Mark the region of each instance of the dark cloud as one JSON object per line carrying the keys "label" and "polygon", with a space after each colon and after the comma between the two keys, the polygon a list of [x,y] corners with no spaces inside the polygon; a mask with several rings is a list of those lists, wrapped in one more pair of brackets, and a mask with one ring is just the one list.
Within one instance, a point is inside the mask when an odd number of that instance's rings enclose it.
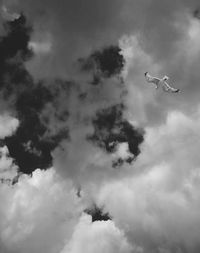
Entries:
{"label": "dark cloud", "polygon": [[33,85],[32,79],[25,67],[25,61],[29,59],[32,55],[32,51],[28,47],[28,43],[30,39],[31,27],[27,24],[25,16],[21,15],[19,19],[13,21],[9,21],[4,23],[5,35],[0,37],[0,52],[1,56],[0,63],[0,87],[4,94],[5,98],[15,95],[16,97],[21,91],[30,87]]}
{"label": "dark cloud", "polygon": [[[52,157],[51,152],[65,139],[69,139],[69,129],[68,125],[72,124],[72,119],[76,114],[83,115],[83,120],[88,111],[87,106],[82,113],[76,111],[74,103],[76,100],[80,102],[86,102],[89,107],[92,93],[87,87],[87,82],[82,88],[80,83],[59,79],[48,81],[42,80],[36,82],[29,72],[26,69],[25,62],[33,57],[33,53],[29,47],[29,43],[32,30],[31,26],[27,22],[23,13],[20,18],[5,23],[5,36],[1,37],[0,48],[3,54],[2,63],[2,72],[0,76],[2,83],[1,89],[5,98],[12,99],[12,108],[15,112],[20,122],[20,124],[14,135],[5,137],[4,142],[8,149],[11,156],[19,166],[21,172],[30,173],[37,168],[46,169],[52,165]],[[115,106],[99,112],[99,107],[104,100],[104,97],[99,96],[99,102],[94,101],[97,105],[94,107],[92,115],[95,115],[97,110],[97,119],[93,119],[92,122],[97,132],[98,127],[108,131],[108,136],[98,135],[99,132],[90,135],[89,139],[97,143],[111,153],[114,151],[118,143],[128,142],[129,152],[135,156],[139,154],[139,145],[143,139],[142,134],[136,131],[128,121],[122,119],[123,105]],[[77,61],[82,70],[89,73],[94,81],[97,76],[98,82],[108,80],[107,85],[113,82],[112,78],[118,77],[115,82],[123,85],[123,81],[120,76],[124,66],[125,61],[118,46],[108,46],[100,50],[96,50],[87,57]],[[104,85],[105,93],[109,95],[112,91]],[[119,159],[117,162],[113,162],[113,168],[122,163]],[[124,161],[131,163],[134,157],[129,157]],[[120,87],[120,92],[124,90]],[[91,125],[91,115],[89,121]],[[117,129],[118,133],[114,133]],[[72,132],[74,126],[72,125]]]}
{"label": "dark cloud", "polygon": [[[177,49],[177,42],[184,38],[185,30],[189,24],[187,14],[196,8],[198,4],[197,0],[189,1],[181,1],[177,0],[173,2],[165,0],[161,2],[157,0],[153,1],[141,1],[137,0],[133,1],[125,0],[126,1],[114,0],[107,1],[89,0],[83,3],[77,0],[73,1],[56,1],[52,0],[48,1],[23,1],[15,1],[11,0],[10,5],[14,10],[19,11],[23,10],[34,24],[35,32],[32,37],[32,41],[39,41],[43,40],[50,35],[52,47],[48,55],[43,56],[39,55],[33,60],[29,67],[36,77],[49,76],[65,76],[70,75],[72,68],[72,64],[78,57],[85,57],[97,48],[100,48],[109,45],[116,44],[121,37],[126,34],[139,34],[142,45],[149,53],[154,58],[162,61],[167,58],[169,60],[173,56]],[[45,68],[41,67],[45,64]]]}
{"label": "dark cloud", "polygon": [[193,16],[198,19],[200,19],[200,8],[198,8],[193,11]]}
{"label": "dark cloud", "polygon": [[4,27],[6,34],[6,36],[0,38],[1,39],[0,44],[1,56],[2,54],[1,61],[1,67],[4,66],[7,61],[12,58],[17,56],[21,57],[24,61],[30,58],[31,54],[31,52],[29,48],[28,49],[28,44],[30,39],[30,35],[32,30],[30,26],[27,23],[27,21],[24,15],[22,14],[19,18],[13,21],[8,21],[4,23]]}
{"label": "dark cloud", "polygon": [[63,139],[68,138],[68,130],[61,129],[61,131],[57,132],[52,135],[48,133],[48,128],[42,121],[40,117],[42,111],[47,103],[53,100],[52,94],[50,92],[46,87],[39,83],[34,87],[27,89],[18,96],[16,101],[15,108],[17,112],[18,117],[20,121],[20,125],[14,135],[5,138],[4,140],[9,150],[10,154],[15,160],[19,166],[21,171],[25,173],[30,173],[37,168],[45,169],[51,166],[52,162],[52,158],[51,153],[59,143]]}
{"label": "dark cloud", "polygon": [[86,209],[85,212],[86,213],[92,216],[92,222],[99,221],[104,221],[111,220],[111,219],[110,215],[106,212],[103,211],[103,208],[100,208],[94,204],[93,207]]}
{"label": "dark cloud", "polygon": [[110,47],[106,47],[101,50],[96,51],[89,56],[89,57],[85,59],[83,58],[79,59],[79,62],[83,71],[90,71],[93,73],[93,77],[92,84],[95,85],[99,84],[101,82],[101,78],[108,78],[121,74],[122,71],[125,63],[125,61],[120,49],[119,46],[108,46]]}
{"label": "dark cloud", "polygon": [[20,125],[16,132],[13,136],[5,138],[5,143],[9,150],[10,154],[16,161],[19,166],[21,171],[25,173],[30,173],[37,168],[46,168],[50,166],[52,158],[50,153],[55,147],[58,144],[51,140],[46,140],[42,138],[47,128],[41,123],[39,116],[40,112],[44,105],[49,99],[49,92],[43,87],[39,85],[39,86],[35,88],[31,88],[23,92],[17,99],[16,104],[16,108],[20,122]]}
{"label": "dark cloud", "polygon": [[20,125],[14,135],[5,138],[4,142],[7,146],[10,154],[19,166],[20,170],[25,173],[30,173],[37,168],[42,168],[44,169],[50,166],[52,161],[51,151],[57,146],[61,139],[66,138],[67,130],[57,133],[52,136],[46,138],[44,135],[48,129],[43,123],[40,118],[41,113],[47,103],[53,100],[53,97],[49,89],[45,86],[43,82],[39,82],[35,83],[32,77],[26,69],[25,67],[25,63],[33,54],[28,45],[30,39],[31,27],[27,24],[25,16],[21,15],[17,20],[7,22],[4,24],[6,35],[0,38],[0,51],[2,56],[0,62],[1,74],[0,72],[1,90],[3,93],[4,99],[11,99],[10,107],[15,111],[20,122]]}
{"label": "dark cloud", "polygon": [[[103,0],[102,2],[89,0],[85,2],[77,1],[64,1],[60,0],[57,2],[53,1],[22,1],[13,3],[10,0],[10,8],[26,13],[28,17],[34,25],[35,31],[32,37],[32,41],[44,40],[44,38],[50,36],[52,44],[52,47],[49,54],[43,56],[39,55],[28,64],[31,71],[36,77],[47,77],[51,76],[56,77],[67,77],[73,69],[72,64],[78,58],[85,57],[97,48],[117,43],[119,35],[118,29],[111,33],[110,31],[115,24],[118,17],[121,21],[120,14],[121,10],[123,7],[123,2],[119,0],[109,1]],[[41,65],[42,61],[45,65],[45,68],[41,69]],[[118,27],[121,27],[120,23],[118,23]]]}
{"label": "dark cloud", "polygon": [[[124,108],[123,104],[118,104],[102,110],[98,111],[93,121],[94,133],[86,138],[91,141],[95,144],[109,153],[114,153],[116,150],[118,144],[126,142],[128,143],[129,152],[134,156],[126,159],[126,162],[130,163],[139,155],[140,151],[139,146],[143,141],[143,132],[138,129],[134,128],[127,120],[123,119],[123,112]],[[123,163],[123,158],[117,160],[112,163],[114,167]]]}

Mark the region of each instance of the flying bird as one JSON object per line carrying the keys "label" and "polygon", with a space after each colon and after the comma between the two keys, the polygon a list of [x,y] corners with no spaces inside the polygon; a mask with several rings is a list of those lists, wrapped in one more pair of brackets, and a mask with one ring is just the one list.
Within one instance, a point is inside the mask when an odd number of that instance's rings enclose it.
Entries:
{"label": "flying bird", "polygon": [[158,89],[159,86],[162,86],[163,90],[167,92],[169,92],[176,93],[180,91],[179,89],[171,87],[167,82],[167,79],[168,81],[169,77],[165,76],[161,79],[156,77],[151,76],[148,72],[145,72],[144,74],[147,82],[155,84],[155,88]]}

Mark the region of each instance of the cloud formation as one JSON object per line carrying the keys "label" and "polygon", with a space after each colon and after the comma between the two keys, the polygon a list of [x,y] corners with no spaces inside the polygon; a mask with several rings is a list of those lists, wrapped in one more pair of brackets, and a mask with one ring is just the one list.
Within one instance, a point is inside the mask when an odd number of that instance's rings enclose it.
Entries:
{"label": "cloud formation", "polygon": [[6,146],[2,146],[1,148],[0,146],[0,179],[1,183],[8,183],[9,185],[12,184],[14,178],[16,178],[18,174],[18,168],[14,163],[13,159],[9,156],[9,152],[7,147]]}
{"label": "cloud formation", "polygon": [[[59,253],[99,252],[142,253],[150,252],[163,253],[182,252],[199,253],[199,207],[200,203],[199,186],[199,130],[200,126],[199,101],[199,47],[200,21],[193,16],[193,12],[198,6],[198,0],[186,1],[138,1],[120,0],[102,1],[88,0],[83,4],[78,1],[37,1],[9,0],[5,5],[9,13],[17,13],[22,10],[33,25],[33,34],[24,15],[17,20],[8,22],[1,30],[0,50],[2,54],[0,61],[1,71],[0,75],[3,118],[3,126],[10,111],[17,119],[9,118],[9,131],[2,134],[2,138],[6,137],[1,148],[0,169],[1,176],[0,193],[0,250],[4,253],[42,252]],[[182,92],[177,96],[167,95],[153,90],[144,82],[144,71],[160,76],[167,74]],[[137,160],[131,163],[132,155],[137,155]],[[146,134],[137,131],[143,127]],[[20,170],[29,174],[18,175]],[[124,106],[118,111],[119,104]]]}
{"label": "cloud formation", "polygon": [[102,188],[99,195],[99,204],[104,206],[118,226],[126,231],[127,237],[143,248],[144,252],[198,252],[200,247],[198,237],[199,233],[200,221],[198,213],[200,203],[199,186],[199,166],[200,162],[198,152],[200,144],[199,140],[200,116],[199,109],[195,114],[189,117],[178,111],[174,111],[169,113],[166,123],[156,128],[152,127],[146,130],[146,139],[142,146],[142,151],[141,155],[134,165],[135,171],[131,178],[122,179],[109,183]]}
{"label": "cloud formation", "polygon": [[[103,251],[107,253],[130,253],[133,249],[124,236],[123,232],[118,229],[112,221],[99,221],[92,223],[91,220],[91,216],[83,215],[80,220],[75,229],[71,240],[67,246],[60,253],[79,253],[83,252],[91,253],[95,252],[99,253]],[[135,253],[138,252],[137,249],[133,252]]]}
{"label": "cloud formation", "polygon": [[13,134],[16,130],[19,125],[19,120],[6,114],[2,114],[4,115],[0,115],[0,139],[4,139],[7,136],[9,136]]}
{"label": "cloud formation", "polygon": [[[173,2],[165,0],[161,2],[157,0],[153,1],[131,1],[127,0],[123,1],[116,0],[106,1],[96,1],[88,0],[83,4],[79,1],[70,1],[64,2],[60,0],[59,2],[51,1],[18,1],[10,0],[7,4],[10,8],[16,11],[24,11],[35,27],[35,31],[32,37],[33,41],[41,40],[43,36],[51,35],[52,49],[49,54],[42,57],[34,58],[31,64],[29,65],[31,72],[40,77],[45,76],[68,76],[73,72],[72,67],[73,62],[80,57],[85,57],[97,48],[115,44],[122,35],[139,34],[143,47],[149,53],[158,61],[169,60],[176,53],[177,45],[185,36],[185,31],[189,25],[190,18],[193,18],[192,12],[199,5],[197,0],[187,1],[183,1],[177,0]],[[45,68],[40,67],[45,64]]]}
{"label": "cloud formation", "polygon": [[82,209],[81,204],[70,181],[66,182],[57,176],[54,169],[50,169],[46,171],[42,171],[38,169],[33,173],[31,177],[23,175],[19,179],[18,183],[12,186],[12,187],[6,184],[0,184],[1,191],[0,196],[1,201],[0,214],[1,212],[0,220],[1,242],[0,248],[2,253],[7,252],[38,252],[42,250],[44,252],[60,252],[64,246],[66,240],[69,240]]}

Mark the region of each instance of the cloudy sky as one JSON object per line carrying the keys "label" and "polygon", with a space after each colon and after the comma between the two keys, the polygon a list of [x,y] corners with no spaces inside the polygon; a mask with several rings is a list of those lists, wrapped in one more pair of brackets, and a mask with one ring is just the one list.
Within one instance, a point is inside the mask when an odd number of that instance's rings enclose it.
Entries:
{"label": "cloudy sky", "polygon": [[[200,154],[200,84],[200,5],[198,0],[84,0],[42,0],[0,0],[0,13],[0,253],[195,253],[200,253]],[[180,93],[166,93],[161,89],[155,90],[151,84],[146,83],[144,76],[145,71],[159,77],[168,75],[173,86],[180,89]]]}

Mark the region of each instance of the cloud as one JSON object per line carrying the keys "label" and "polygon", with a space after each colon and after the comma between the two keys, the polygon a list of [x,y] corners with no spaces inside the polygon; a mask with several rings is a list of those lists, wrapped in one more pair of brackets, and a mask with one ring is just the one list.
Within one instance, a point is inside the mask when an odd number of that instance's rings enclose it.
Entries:
{"label": "cloud", "polygon": [[[0,199],[2,204],[0,208],[1,251],[8,253],[41,252],[59,253],[88,251],[127,252],[199,252],[199,158],[199,112],[197,108],[199,101],[199,20],[193,18],[192,11],[197,5],[197,1],[121,1],[117,0],[105,1],[89,1],[82,3],[74,1],[8,1],[8,10],[13,13],[23,10],[33,24],[33,35],[23,15],[14,22],[7,23],[7,29],[0,41],[0,50],[3,56],[0,61],[3,72],[0,76],[2,97],[6,99],[20,122],[19,126],[13,136],[7,137],[1,152],[1,169],[4,178],[12,179],[19,170],[13,163],[13,157],[22,171],[31,175],[19,175],[14,185],[1,184]],[[167,74],[175,86],[181,89],[180,95],[174,96],[154,90],[144,82],[144,71],[160,76]],[[94,221],[94,215],[81,214],[92,207],[92,203],[102,210],[99,220],[107,213],[112,220],[102,221]],[[113,124],[109,124],[112,108],[116,108],[120,103],[124,106],[119,117],[114,117]],[[134,130],[145,126],[146,136],[141,135],[135,146]],[[131,164],[122,162],[135,154],[139,157]],[[108,64],[112,49],[116,49],[113,59],[122,59]],[[88,141],[87,136],[93,137],[96,141]],[[30,49],[31,44],[35,54],[34,58]],[[17,38],[14,27],[18,29]],[[100,124],[105,117],[106,123]],[[113,152],[109,152],[109,143]],[[108,53],[109,57],[101,58]],[[53,164],[54,168],[46,169]],[[77,185],[80,190],[76,192]]]}
{"label": "cloud", "polygon": [[[199,64],[199,50],[198,43],[199,39],[200,23],[191,17],[188,17],[188,21],[187,26],[181,23],[176,24],[177,28],[184,29],[183,36],[178,41],[174,42],[174,52],[169,61],[167,58],[159,60],[156,58],[144,47],[139,34],[132,36],[125,36],[120,39],[120,44],[126,63],[124,70],[124,75],[127,91],[128,89],[126,103],[128,108],[127,113],[127,118],[135,124],[140,126],[153,125],[159,124],[164,122],[168,112],[172,110],[179,110],[189,115],[195,110],[198,105],[199,81],[200,76],[197,67]],[[144,72],[148,71],[155,76],[162,77],[167,74],[169,77],[169,83],[178,88],[180,88],[181,93],[177,95],[167,94],[160,90],[154,90],[152,85],[147,83],[144,78]]]}
{"label": "cloud", "polygon": [[134,242],[142,247],[145,252],[171,252],[178,250],[181,252],[199,252],[199,240],[198,238],[200,223],[198,212],[200,206],[199,183],[200,178],[199,157],[199,152],[200,144],[199,140],[200,118],[199,109],[190,117],[178,111],[173,111],[168,114],[165,124],[155,127],[150,127],[146,129],[146,137],[144,142],[141,147],[141,154],[136,162],[133,166],[133,174],[127,178],[121,179],[105,184],[97,195],[98,205],[103,205],[106,211],[111,215],[113,220],[119,228],[123,229],[129,241]]}
{"label": "cloud", "polygon": [[18,11],[24,11],[34,25],[35,31],[32,37],[33,41],[37,41],[46,33],[50,34],[53,41],[51,52],[47,55],[36,57],[28,66],[32,73],[37,77],[42,77],[56,76],[65,77],[70,76],[73,72],[73,64],[76,59],[81,57],[85,57],[96,49],[109,45],[116,44],[123,35],[132,35],[139,34],[143,47],[152,57],[158,61],[169,61],[176,51],[178,42],[181,41],[189,24],[190,17],[193,18],[192,11],[198,7],[198,1],[180,1],[170,2],[166,0],[161,2],[157,1],[140,1],[136,0],[132,1],[124,0],[126,1],[112,0],[108,2],[104,0],[102,2],[89,0],[83,4],[78,1],[57,2],[53,1],[20,1],[15,1],[11,0],[8,4],[9,8]]}
{"label": "cloud", "polygon": [[0,49],[2,56],[0,63],[1,69],[0,77],[1,83],[1,95],[3,107],[3,110],[13,112],[13,115],[16,115],[18,119],[13,119],[9,116],[1,116],[0,121],[2,121],[0,128],[1,132],[0,137],[8,148],[10,154],[16,161],[21,171],[26,173],[30,173],[37,168],[46,168],[51,166],[52,161],[51,152],[66,135],[67,130],[63,130],[62,126],[58,127],[54,132],[49,133],[46,125],[40,117],[45,106],[53,100],[51,92],[49,88],[45,86],[44,82],[35,82],[30,74],[25,67],[25,63],[33,54],[29,46],[31,28],[27,23],[25,16],[21,15],[18,19],[4,23],[4,35],[0,39]]}
{"label": "cloud", "polygon": [[[140,145],[143,140],[143,132],[136,128],[125,119],[123,119],[123,106],[118,104],[112,106],[108,106],[105,99],[101,99],[108,97],[108,103],[111,103],[113,94],[107,92],[106,97],[102,96],[106,90],[105,86],[108,83],[104,83],[100,88],[94,88],[98,90],[97,97],[92,97],[92,100],[87,100],[79,106],[77,106],[70,111],[69,122],[69,127],[70,137],[69,141],[63,141],[60,146],[54,150],[53,155],[54,166],[63,176],[72,178],[76,185],[87,187],[88,184],[93,188],[94,183],[99,186],[103,182],[119,176],[123,176],[123,168],[115,171],[115,167],[120,168],[123,163],[132,164],[140,152]],[[127,151],[123,152],[121,144],[126,145]],[[102,105],[103,109],[98,110]],[[89,96],[94,94],[88,93]],[[91,108],[88,111],[87,108]],[[94,107],[92,106],[94,102]]]}
{"label": "cloud", "polygon": [[19,125],[19,121],[18,119],[6,114],[2,114],[4,115],[0,115],[0,139],[4,139],[6,136],[10,136],[11,135],[15,132]]}
{"label": "cloud", "polygon": [[5,146],[1,147],[0,148],[0,179],[1,183],[2,183],[6,182],[10,184],[12,183],[14,178],[17,176],[18,172],[18,168],[14,163],[12,158],[10,156],[9,158],[9,153],[7,147]]}
{"label": "cloud", "polygon": [[5,184],[0,184],[1,191],[0,196],[1,203],[0,210],[0,223],[1,243],[0,248],[2,253],[7,252],[23,253],[24,252],[38,252],[42,250],[42,252],[60,252],[64,246],[66,241],[70,239],[74,228],[78,220],[83,208],[79,199],[76,195],[75,189],[70,181],[64,181],[56,174],[54,169],[52,168],[46,171],[37,170],[33,172],[32,176],[21,175],[17,183],[12,186]]}
{"label": "cloud", "polygon": [[[95,2],[90,0],[83,4],[77,1],[69,1],[64,3],[61,1],[55,5],[55,1],[42,2],[38,1],[33,4],[31,1],[19,1],[18,3],[14,3],[14,8],[11,2],[12,8],[24,11],[35,26],[35,32],[32,39],[36,42],[39,36],[40,38],[42,33],[47,31],[53,38],[52,50],[48,56],[47,55],[39,61],[35,60],[32,64],[29,64],[29,68],[36,76],[45,77],[54,76],[67,77],[70,73],[72,63],[78,58],[87,56],[95,49],[107,45],[116,44],[118,37],[117,32],[110,33],[110,32],[123,5],[119,0],[107,2],[108,1]],[[42,62],[45,63],[46,68],[41,71],[39,66]]]}
{"label": "cloud", "polygon": [[131,154],[126,161],[131,163],[133,159],[139,155],[140,151],[139,146],[143,140],[143,132],[139,130],[134,128],[129,122],[123,119],[123,105],[119,104],[102,110],[103,111],[98,111],[96,116],[93,120],[94,129],[94,133],[92,135],[88,136],[88,140],[90,140],[96,144],[100,147],[105,149],[108,153],[112,153],[116,150],[116,146],[120,143],[128,143],[128,149]]}
{"label": "cloud", "polygon": [[82,71],[93,71],[93,80],[90,84],[97,85],[101,82],[103,78],[109,78],[115,76],[121,77],[120,76],[125,64],[125,61],[120,48],[118,47],[120,46],[110,46],[103,48],[100,52],[99,50],[92,53],[87,59],[81,58],[78,60]]}
{"label": "cloud", "polygon": [[141,252],[137,248],[133,249],[127,241],[122,231],[119,230],[112,221],[101,221],[91,222],[91,217],[87,215],[83,215],[80,220],[75,229],[71,240],[67,246],[60,252],[63,253],[75,253],[88,252],[86,253],[101,252],[111,253],[113,252],[120,253]]}
{"label": "cloud", "polygon": [[102,220],[104,221],[111,220],[111,218],[108,213],[104,213],[103,208],[100,208],[98,207],[94,204],[91,208],[87,208],[85,211],[85,213],[89,214],[89,216],[90,214],[92,218],[92,222],[98,221],[102,221]]}
{"label": "cloud", "polygon": [[[118,46],[111,46],[96,50],[90,55],[76,62],[83,80],[64,80],[60,79],[44,80],[36,81],[26,69],[25,62],[33,56],[30,46],[31,45],[30,34],[32,29],[28,24],[25,16],[21,15],[19,19],[5,23],[5,35],[1,38],[0,47],[4,56],[1,63],[4,70],[1,74],[2,84],[1,90],[4,98],[10,99],[10,106],[19,119],[20,125],[14,134],[5,138],[4,143],[7,147],[11,156],[19,167],[20,172],[29,174],[38,168],[43,169],[47,169],[54,163],[56,169],[66,176],[69,176],[74,179],[76,183],[81,184],[88,178],[88,173],[82,178],[82,166],[85,166],[86,171],[90,173],[93,167],[97,167],[91,175],[97,179],[96,172],[102,167],[101,177],[105,177],[106,165],[112,162],[113,157],[109,157],[105,152],[116,153],[115,146],[120,143],[128,143],[128,147],[130,154],[125,160],[130,164],[139,153],[139,145],[143,140],[143,133],[134,128],[130,123],[123,118],[123,113],[124,109],[123,102],[126,95],[126,88],[121,77],[121,73],[124,66],[124,59]],[[99,81],[97,85],[93,85],[92,80],[94,79],[95,69],[98,73]],[[77,147],[85,143],[85,150],[80,149],[78,154]],[[94,154],[99,157],[97,164],[90,154]],[[119,157],[120,161],[116,160],[119,167],[124,161],[123,159]],[[103,121],[108,121],[108,126],[102,126]],[[88,142],[93,139],[98,140],[90,145]],[[113,149],[109,151],[109,144],[113,145]],[[102,151],[95,147],[95,144],[103,149]],[[118,159],[119,153],[114,156]],[[91,156],[92,161],[88,160],[89,156]],[[100,160],[104,161],[101,167]],[[17,37],[17,43],[13,40]],[[111,127],[111,133],[108,132]],[[111,174],[115,173],[110,170]],[[103,131],[99,131],[102,127]]]}
{"label": "cloud", "polygon": [[20,14],[16,13],[10,13],[6,6],[4,4],[1,9],[2,15],[4,19],[11,21],[19,18],[20,16]]}
{"label": "cloud", "polygon": [[33,41],[29,43],[29,47],[33,50],[35,54],[44,54],[49,53],[50,50],[51,52],[51,43],[49,41],[39,42],[35,42]]}

